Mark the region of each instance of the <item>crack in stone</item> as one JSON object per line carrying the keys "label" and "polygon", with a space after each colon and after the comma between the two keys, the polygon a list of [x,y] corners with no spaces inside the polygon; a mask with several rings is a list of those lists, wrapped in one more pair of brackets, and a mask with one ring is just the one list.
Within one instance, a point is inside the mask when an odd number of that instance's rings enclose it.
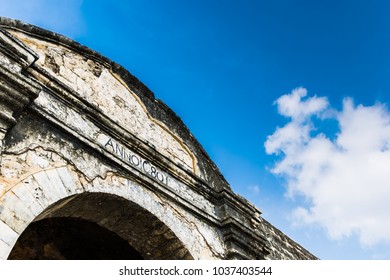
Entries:
{"label": "crack in stone", "polygon": [[[92,183],[95,180],[99,178],[103,180],[105,180],[110,172],[116,173],[112,170],[108,170],[104,172],[104,175],[99,174],[92,178],[88,177],[77,165],[76,163],[67,157],[63,154],[51,148],[40,146],[42,145],[36,144],[32,144],[28,147],[26,147],[18,151],[13,152],[7,151],[3,152],[2,156],[3,155],[19,156],[23,154],[27,153],[31,151],[34,152],[39,153],[39,149],[43,150],[42,151],[51,153],[56,155],[66,162],[68,164],[66,164],[62,166],[57,166],[47,169],[42,169],[41,171],[59,168],[62,167],[69,166],[73,167],[76,172],[82,174],[84,178],[88,183]],[[55,161],[51,161],[54,162],[55,164]]]}
{"label": "crack in stone", "polygon": [[[169,208],[174,211],[177,215],[181,217],[183,221],[189,225],[191,229],[191,225],[192,225],[203,239],[207,246],[209,248],[213,255],[220,259],[224,259],[224,256],[215,250],[209,243],[207,239],[201,232],[198,227],[196,223],[192,221],[189,221],[187,217],[180,213],[176,208],[172,207]],[[162,201],[161,197],[160,198]],[[165,205],[167,205],[166,203]]]}

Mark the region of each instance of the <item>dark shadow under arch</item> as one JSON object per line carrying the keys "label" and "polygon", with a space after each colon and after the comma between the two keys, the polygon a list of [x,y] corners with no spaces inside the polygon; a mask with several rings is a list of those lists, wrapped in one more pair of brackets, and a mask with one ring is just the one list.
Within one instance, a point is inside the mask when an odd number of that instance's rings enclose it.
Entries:
{"label": "dark shadow under arch", "polygon": [[95,223],[80,219],[70,218],[49,218],[34,222],[25,230],[19,238],[17,244],[9,255],[9,259],[40,259],[87,260],[91,259],[96,260],[140,260],[144,258],[123,239],[114,233],[100,226]]}
{"label": "dark shadow under arch", "polygon": [[137,204],[115,195],[103,193],[83,193],[65,198],[53,204],[40,214],[26,229],[19,238],[10,254],[8,259],[161,259],[194,259],[184,245],[170,229],[154,215]]}

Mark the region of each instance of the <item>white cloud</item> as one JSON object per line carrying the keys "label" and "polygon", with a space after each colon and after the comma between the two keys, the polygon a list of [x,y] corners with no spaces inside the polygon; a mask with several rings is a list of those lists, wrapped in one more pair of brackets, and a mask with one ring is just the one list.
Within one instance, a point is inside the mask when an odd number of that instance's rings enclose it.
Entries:
{"label": "white cloud", "polygon": [[[309,201],[310,206],[296,208],[294,214],[296,219],[305,224],[315,223],[324,227],[332,238],[339,239],[357,234],[362,245],[369,246],[390,241],[390,113],[384,105],[378,104],[372,106],[354,105],[352,99],[344,99],[342,111],[336,112],[330,107],[326,98],[318,97],[305,98],[307,92],[304,88],[299,88],[279,98],[276,102],[280,113],[285,116],[290,118],[290,122],[270,135],[265,144],[267,154],[278,154],[282,157],[271,171],[276,174],[284,176],[287,181],[288,195],[293,196],[300,195]],[[339,131],[330,137],[321,132],[314,124],[313,119],[317,119],[317,123],[321,123],[321,116],[331,111],[332,115],[339,125]]]}
{"label": "white cloud", "polygon": [[324,110],[328,106],[328,102],[326,98],[321,97],[321,98],[316,97],[312,97],[306,100],[302,101],[302,98],[307,95],[307,90],[301,87],[295,89],[289,94],[281,96],[276,102],[278,105],[278,110],[280,114],[287,117],[291,117],[293,119],[301,119]]}
{"label": "white cloud", "polygon": [[58,0],[54,1],[48,0],[20,0],[16,1],[4,0],[0,0],[0,6],[1,16],[7,17],[24,21],[24,22],[36,25],[40,27],[54,31],[73,38],[84,33],[85,27],[81,13],[81,8],[82,0]]}

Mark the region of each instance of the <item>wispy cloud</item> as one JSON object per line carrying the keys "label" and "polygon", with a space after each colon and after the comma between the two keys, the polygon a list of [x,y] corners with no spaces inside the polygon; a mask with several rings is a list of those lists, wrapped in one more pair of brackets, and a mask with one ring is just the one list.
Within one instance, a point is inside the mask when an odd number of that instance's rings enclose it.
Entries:
{"label": "wispy cloud", "polygon": [[66,36],[74,38],[82,34],[85,30],[84,22],[82,18],[81,11],[82,0],[60,0],[56,1],[46,0],[22,0],[16,1],[0,0],[0,16],[8,17],[24,21],[28,23],[37,25],[44,28],[66,35]]}
{"label": "wispy cloud", "polygon": [[260,193],[260,187],[257,185],[250,185],[252,186],[248,186],[247,188],[250,194],[255,195],[259,195]]}
{"label": "wispy cloud", "polygon": [[[370,246],[384,242],[390,242],[390,111],[382,104],[377,104],[372,106],[354,105],[353,100],[349,98],[344,99],[342,111],[337,111],[332,108],[326,98],[315,96],[307,99],[307,89],[299,88],[279,98],[276,102],[280,114],[290,119],[286,125],[276,129],[274,133],[270,135],[265,143],[266,153],[279,155],[280,159],[271,171],[275,174],[285,176],[287,182],[288,194],[292,196],[301,195],[309,201],[309,206],[295,208],[294,216],[298,221],[308,224],[315,223],[320,225],[326,229],[331,238],[338,239],[355,234],[359,236],[360,243],[365,246]],[[324,115],[335,120],[339,126],[339,130],[333,135],[326,135],[321,129]]]}

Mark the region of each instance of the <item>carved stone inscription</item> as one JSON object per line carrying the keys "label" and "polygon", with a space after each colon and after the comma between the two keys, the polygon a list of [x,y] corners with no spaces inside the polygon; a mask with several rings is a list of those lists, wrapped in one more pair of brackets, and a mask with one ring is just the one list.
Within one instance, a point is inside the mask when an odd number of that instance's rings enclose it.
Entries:
{"label": "carved stone inscription", "polygon": [[104,135],[99,135],[99,141],[104,147],[107,150],[124,161],[155,180],[163,184],[168,185],[169,178],[166,173],[162,171],[152,163],[138,155],[124,146],[118,143],[113,139],[109,137]]}
{"label": "carved stone inscription", "polygon": [[215,217],[216,213],[213,205],[201,195],[191,190],[184,184],[172,176],[169,176],[167,172],[163,171],[153,163],[128,148],[109,136],[104,134],[100,134],[97,138],[98,142],[104,150],[115,156],[116,158],[120,159],[123,163],[132,167],[151,178],[155,181],[168,187],[175,196],[183,198],[206,212],[211,216]]}

